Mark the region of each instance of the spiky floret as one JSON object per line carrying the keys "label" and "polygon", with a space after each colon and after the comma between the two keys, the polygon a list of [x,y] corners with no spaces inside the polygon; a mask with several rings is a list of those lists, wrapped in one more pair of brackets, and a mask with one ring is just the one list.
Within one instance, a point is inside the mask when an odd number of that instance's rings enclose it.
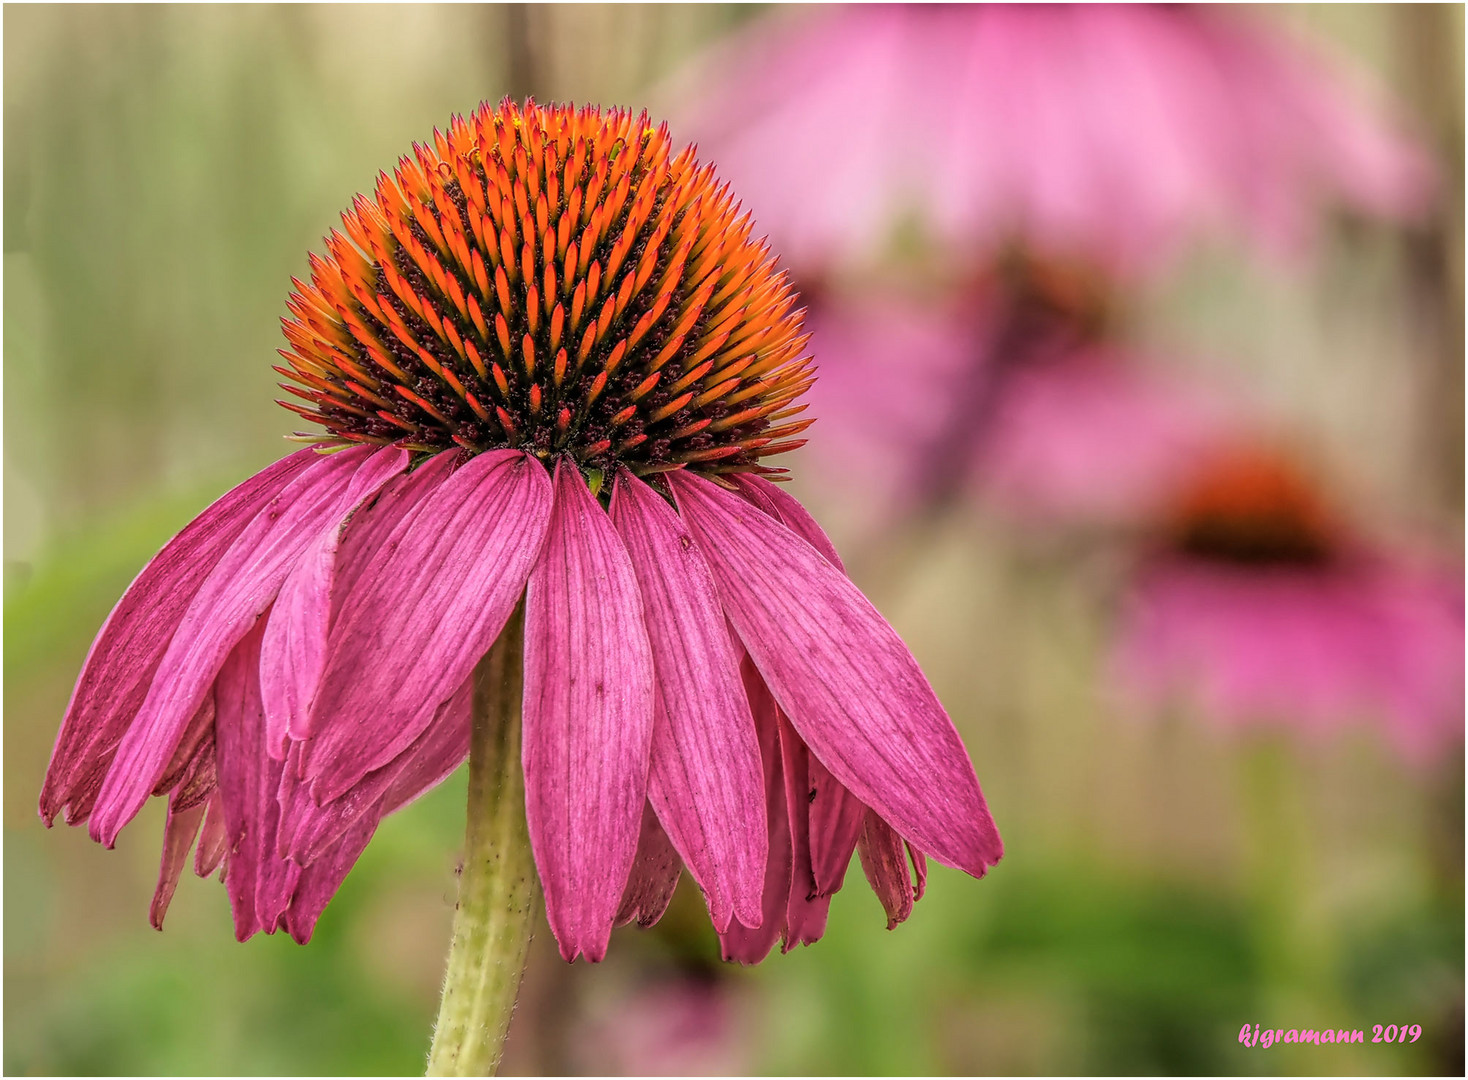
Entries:
{"label": "spiky floret", "polygon": [[647,114],[504,101],[497,109],[485,104],[400,160],[392,178],[380,173],[374,199],[359,196],[326,241],[327,255],[311,255],[311,283],[293,280],[282,387],[306,403],[280,403],[327,430],[297,437],[330,444],[397,443],[413,450],[520,448],[543,458],[571,454],[587,471],[626,467],[640,475],[682,467],[705,472],[774,472],[761,459],[802,445],[799,397],[813,381],[795,293],[730,193],[689,147],[674,156],[666,125],[651,128]]}

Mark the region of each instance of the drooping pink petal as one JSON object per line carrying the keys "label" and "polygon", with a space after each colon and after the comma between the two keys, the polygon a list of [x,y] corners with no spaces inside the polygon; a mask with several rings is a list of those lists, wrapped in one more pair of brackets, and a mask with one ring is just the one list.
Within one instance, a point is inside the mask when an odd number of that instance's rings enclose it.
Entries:
{"label": "drooping pink petal", "polygon": [[307,943],[324,908],[336,893],[374,834],[379,821],[379,814],[368,814],[355,822],[329,849],[302,871],[294,882],[289,907],[283,911],[283,926],[298,945]]}
{"label": "drooping pink petal", "polygon": [[[857,841],[867,808],[829,773],[815,756],[808,753],[807,769],[810,859],[817,893],[825,897],[840,890]],[[778,485],[754,474],[735,474],[729,478],[746,498],[808,542],[837,569],[844,573],[844,565],[830,538],[799,501]]]}
{"label": "drooping pink petal", "polygon": [[217,787],[206,802],[207,810],[196,849],[194,871],[199,878],[207,877],[218,867],[225,856],[228,845],[228,834],[221,799]]}
{"label": "drooping pink petal", "polygon": [[735,919],[720,935],[722,959],[748,965],[760,963],[785,931],[792,878],[792,847],[782,767],[777,705],[752,661],[746,656],[741,662],[741,676],[754,719],[761,752],[768,838],[768,857],[762,894],[762,915],[759,927],[747,927]]}
{"label": "drooping pink petal", "polygon": [[416,741],[405,756],[407,760],[384,797],[382,813],[383,818],[406,806],[438,785],[465,761],[469,754],[471,737],[473,680],[472,675],[444,706],[420,740]]}
{"label": "drooping pink petal", "polygon": [[178,812],[170,806],[166,819],[159,877],[150,909],[150,924],[156,929],[162,930],[163,921],[173,896],[186,859],[197,835],[205,812],[205,805],[201,803]]}
{"label": "drooping pink petal", "polygon": [[226,885],[234,918],[237,940],[244,941],[259,929],[274,929],[262,926],[256,911],[257,886],[266,863],[274,859],[274,833],[278,809],[274,796],[281,766],[264,752],[264,719],[259,686],[259,651],[263,628],[257,625],[227,656],[214,689],[217,713],[216,730],[220,803],[229,840]]}
{"label": "drooping pink petal", "polygon": [[151,687],[135,719],[122,740],[97,800],[90,827],[93,838],[111,847],[119,831],[138,811],[175,753],[180,736],[199,707],[229,653],[268,608],[301,551],[341,512],[341,501],[357,469],[381,483],[388,479],[392,454],[361,447],[351,449],[313,461],[259,511],[218,562],[191,601],[157,669]]}
{"label": "drooping pink petal", "polygon": [[550,514],[551,487],[541,463],[519,451],[484,452],[462,465],[414,507],[407,508],[380,547],[368,550],[350,529],[338,572],[342,597],[340,610],[332,619],[325,670],[312,706],[311,729],[315,734],[303,761],[315,797],[324,802],[341,796],[369,772],[390,762],[412,743],[464,681],[498,635],[518,601],[542,544]]}
{"label": "drooping pink petal", "polygon": [[[348,526],[367,501],[382,489],[382,480],[360,472],[354,476],[343,499],[347,509],[335,524],[321,532],[310,544],[285,579],[273,607],[262,646],[262,690],[267,722],[267,746],[272,756],[283,759],[291,717],[305,717],[323,671],[333,585],[335,579],[341,542]],[[392,477],[406,470],[410,461],[408,451],[394,447],[379,454],[382,469]]]}
{"label": "drooping pink petal", "polygon": [[154,796],[163,796],[173,791],[194,768],[202,746],[207,742],[212,745],[214,737],[214,703],[211,694],[203,701],[181,737],[172,759],[166,767],[163,776],[151,791]]}
{"label": "drooping pink petal", "polygon": [[321,459],[309,448],[278,461],[225,494],[194,519],[147,564],[116,605],[90,649],[58,735],[40,801],[40,814],[49,826],[65,805],[69,823],[80,823],[89,815],[117,747],[142,704],[159,664],[185,612],[206,577],[258,512],[305,468]]}
{"label": "drooping pink petal", "polygon": [[408,803],[438,783],[468,757],[473,683],[472,674],[440,709],[421,735],[395,760],[371,772],[340,797],[319,806],[311,796],[309,784],[297,778],[299,744],[291,744],[277,797],[282,809],[277,842],[277,853],[308,866],[320,858],[361,817],[371,813],[379,819]]}
{"label": "drooping pink petal", "polygon": [[838,570],[845,572],[844,564],[827,534],[798,500],[778,485],[762,477],[751,474],[734,474],[731,478],[744,494],[812,546]]}
{"label": "drooping pink petal", "polygon": [[888,916],[888,930],[893,929],[911,915],[915,897],[901,838],[873,812],[869,809],[857,847],[862,867],[868,880]]}
{"label": "drooping pink petal", "polygon": [[813,872],[811,859],[810,794],[808,765],[811,755],[786,718],[782,714],[778,720],[786,805],[791,842],[792,874],[782,951],[787,952],[796,945],[814,943],[824,934],[830,902],[829,894],[820,894]]}
{"label": "drooping pink petal", "polygon": [[[867,808],[829,773],[817,758],[807,750],[807,772],[810,860],[817,893],[824,896],[832,895],[841,888],[861,830]],[[828,536],[800,502],[778,485],[754,474],[734,474],[729,478],[748,500],[811,544],[833,566],[844,573],[844,565]]]}
{"label": "drooping pink petal", "polygon": [[[299,624],[303,635],[328,644],[331,627],[341,614],[343,599],[359,581],[381,571],[395,543],[428,498],[466,458],[461,453],[452,451],[434,455],[407,474],[399,475],[383,487],[373,501],[351,517],[338,548],[329,581],[318,582],[328,589],[327,604],[314,603]],[[311,709],[323,672],[310,663],[297,663],[293,698],[304,699],[303,706],[291,709],[287,721],[288,735],[295,741],[305,743],[315,735],[315,716]],[[278,628],[267,626],[267,641],[285,639],[284,627]],[[267,694],[267,718],[270,700]]]}
{"label": "drooping pink petal", "polygon": [[308,940],[318,917],[374,834],[381,815],[373,811],[360,816],[308,866],[278,855],[276,836],[281,816],[278,800],[285,764],[266,753],[266,728],[258,668],[264,625],[258,623],[226,660],[215,688],[218,715],[219,793],[228,841],[225,881],[234,915],[237,939],[243,941],[257,931],[272,933],[283,927],[298,941]]}
{"label": "drooping pink petal", "polygon": [[843,785],[938,861],[978,876],[1001,857],[1003,848],[961,740],[906,646],[854,585],[809,544],[741,499],[698,477],[672,472],[668,477],[683,514],[714,575],[724,607],[773,694],[811,750]]}
{"label": "drooping pink petal", "polygon": [[682,867],[679,856],[650,803],[645,804],[637,848],[632,868],[615,920],[615,925],[621,926],[635,919],[644,929],[655,924],[663,915],[676,889]]}
{"label": "drooping pink petal", "polygon": [[545,543],[526,590],[523,763],[529,832],[545,895],[549,922],[567,961],[582,953],[595,962],[603,957],[635,853],[646,792],[654,707],[654,671],[635,572],[620,538],[574,464],[557,463],[555,499]]}
{"label": "drooping pink petal", "polygon": [[216,733],[211,729],[199,746],[183,775],[171,794],[171,806],[176,810],[181,811],[206,802],[217,790]]}
{"label": "drooping pink petal", "polygon": [[669,837],[705,893],[714,927],[723,931],[735,915],[745,924],[759,922],[767,843],[759,750],[748,702],[738,676],[739,658],[731,642],[710,571],[681,521],[669,505],[643,482],[625,473],[616,482],[610,514],[630,556],[641,593],[658,686],[647,795]]}
{"label": "drooping pink petal", "polygon": [[836,780],[814,754],[810,754],[808,760],[810,857],[817,893],[829,896],[841,889],[868,809],[855,796]]}
{"label": "drooping pink petal", "polygon": [[911,844],[906,844],[908,854],[912,863],[914,876],[914,902],[921,900],[925,892],[927,876],[927,863],[925,854],[919,850],[913,848]]}

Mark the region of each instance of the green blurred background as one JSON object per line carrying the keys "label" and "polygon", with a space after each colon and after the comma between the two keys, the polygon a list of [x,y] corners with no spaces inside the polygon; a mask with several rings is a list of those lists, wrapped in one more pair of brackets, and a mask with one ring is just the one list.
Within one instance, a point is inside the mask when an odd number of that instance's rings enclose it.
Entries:
{"label": "green blurred background", "polygon": [[[146,925],[163,816],[153,804],[107,853],[78,830],[42,828],[34,804],[55,730],[91,636],[147,556],[213,497],[282,453],[294,419],[275,405],[273,362],[289,281],[353,195],[451,114],[508,93],[654,108],[664,81],[702,47],[761,11],[712,7],[7,7],[4,12],[5,686],[5,1069],[6,1073],[420,1073],[446,949],[462,825],[463,775],[385,824],[305,948],[271,937],[235,944],[222,887],[186,877],[162,935]],[[912,921],[893,932],[854,869],[821,943],[745,971],[716,965],[717,944],[688,882],[656,931],[618,930],[606,964],[563,966],[539,932],[504,1071],[594,1073],[655,1069],[808,1073],[1426,1073],[1462,1071],[1462,761],[1431,775],[1409,772],[1367,735],[1304,749],[1283,739],[1227,742],[1182,715],[1149,727],[1120,716],[1098,688],[1116,569],[1103,558],[1067,558],[975,515],[936,528],[907,572],[862,583],[911,645],[964,734],[1007,844],[1006,860],[982,883],[938,868]],[[1149,300],[1149,335],[1200,343],[1214,365],[1253,378],[1272,412],[1324,447],[1362,508],[1461,543],[1462,216],[1456,195],[1433,233],[1336,230],[1317,264],[1287,274],[1200,256]],[[1324,8],[1262,12],[1332,40],[1394,88],[1440,145],[1450,191],[1461,190],[1462,9]],[[1421,1022],[1428,1034],[1414,1046],[1245,1050],[1235,1039],[1244,1021],[1317,1028]],[[658,987],[716,1002],[716,1036],[666,1037]],[[840,522],[842,509],[796,483],[816,513]]]}

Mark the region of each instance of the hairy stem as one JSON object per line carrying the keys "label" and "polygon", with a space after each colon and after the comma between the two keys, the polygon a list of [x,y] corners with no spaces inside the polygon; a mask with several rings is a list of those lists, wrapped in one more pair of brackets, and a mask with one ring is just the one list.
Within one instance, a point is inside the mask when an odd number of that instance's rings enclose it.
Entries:
{"label": "hairy stem", "polygon": [[465,851],[442,998],[426,1069],[429,1076],[488,1076],[497,1069],[523,973],[540,889],[527,832],[521,754],[523,602],[475,670]]}

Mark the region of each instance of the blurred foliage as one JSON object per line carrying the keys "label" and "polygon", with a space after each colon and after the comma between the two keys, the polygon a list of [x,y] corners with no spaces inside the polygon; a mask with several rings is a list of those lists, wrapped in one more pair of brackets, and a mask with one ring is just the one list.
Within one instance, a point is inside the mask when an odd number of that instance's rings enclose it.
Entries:
{"label": "blurred foliage", "polygon": [[[353,194],[450,114],[509,91],[642,106],[654,80],[748,12],[676,7],[530,9],[518,30],[500,7],[10,7],[5,8],[5,993],[7,1074],[415,1073],[421,1070],[448,935],[463,804],[462,775],[385,823],[305,948],[275,937],[235,944],[222,887],[186,878],[161,936],[146,926],[163,817],[152,805],[107,853],[75,829],[43,830],[33,808],[52,738],[89,641],[128,581],[169,535],[219,493],[280,453],[291,419],[272,404],[272,359],[288,283]],[[863,582],[914,648],[968,740],[1010,852],[983,883],[937,867],[913,920],[890,934],[854,863],[823,941],[749,971],[713,964],[714,940],[690,888],[653,932],[618,931],[606,965],[564,967],[541,931],[511,1041],[507,1071],[610,1068],[599,1047],[578,1038],[577,1015],[669,970],[693,970],[730,988],[755,1068],[772,1073],[1418,1073],[1462,1069],[1461,770],[1439,785],[1457,797],[1437,801],[1370,744],[1293,752],[1283,766],[1299,797],[1283,902],[1255,868],[1261,837],[1240,811],[1234,750],[1191,725],[1146,730],[1117,716],[1095,687],[1114,566],[1016,550],[979,522],[931,536],[903,580]],[[1391,368],[1342,365],[1327,397],[1290,362],[1295,353],[1338,361],[1333,334],[1388,342],[1401,325],[1360,301],[1389,273],[1373,262],[1364,277],[1330,269],[1312,285],[1282,289],[1272,280],[1188,291],[1159,320],[1216,329],[1221,352],[1249,353],[1248,333],[1273,320],[1287,329],[1252,359],[1299,416],[1319,415],[1387,463],[1409,459],[1358,428]],[[1244,1021],[1290,1026],[1421,1022],[1430,1035],[1417,1045],[1247,1050],[1236,1043]],[[1278,956],[1280,902],[1312,933],[1309,964]]]}

